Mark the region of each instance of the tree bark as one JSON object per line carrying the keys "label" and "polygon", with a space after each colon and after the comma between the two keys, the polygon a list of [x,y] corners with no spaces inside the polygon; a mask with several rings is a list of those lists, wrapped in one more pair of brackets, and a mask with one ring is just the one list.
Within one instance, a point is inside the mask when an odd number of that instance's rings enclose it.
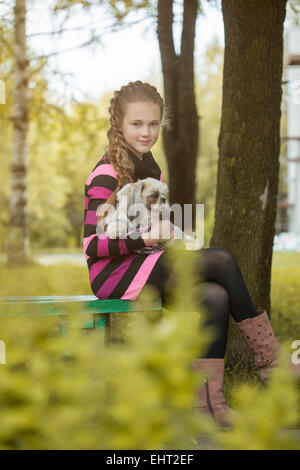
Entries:
{"label": "tree bark", "polygon": [[10,231],[7,243],[7,264],[22,264],[28,260],[29,254],[29,243],[27,213],[27,180],[28,158],[28,145],[27,140],[29,115],[28,68],[28,64],[26,42],[26,0],[16,0],[14,8],[15,52],[15,74],[14,97],[13,134],[13,151],[11,167],[11,191],[10,210],[11,214]]}
{"label": "tree bark", "polygon": [[198,118],[194,88],[194,45],[195,29],[198,7],[198,0],[184,0],[183,25],[181,39],[181,50],[178,56],[175,51],[172,31],[173,17],[173,0],[158,0],[158,20],[157,31],[161,56],[164,84],[165,106],[171,113],[171,129],[163,128],[163,142],[169,170],[169,199],[171,204],[179,203],[183,209],[185,204],[195,204],[195,191],[196,187],[195,176],[198,146]]}
{"label": "tree bark", "polygon": [[[240,265],[248,290],[257,309],[266,309],[270,314],[270,290],[273,240],[274,236],[279,176],[281,83],[283,56],[283,25],[285,17],[286,0],[253,0],[249,3],[242,0],[223,0],[222,5],[225,33],[225,46],[222,113],[219,140],[219,158],[214,232],[210,243],[210,247],[222,247],[232,251]],[[252,357],[232,321],[231,323],[227,353],[227,365],[232,368],[242,366],[249,368],[253,366]]]}

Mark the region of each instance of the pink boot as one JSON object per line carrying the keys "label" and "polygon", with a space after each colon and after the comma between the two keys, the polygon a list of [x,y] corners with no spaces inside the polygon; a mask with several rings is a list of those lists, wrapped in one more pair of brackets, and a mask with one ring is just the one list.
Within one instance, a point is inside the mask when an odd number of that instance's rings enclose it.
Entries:
{"label": "pink boot", "polygon": [[197,389],[196,396],[195,411],[207,413],[212,416],[216,423],[224,427],[230,427],[232,424],[236,414],[228,405],[223,394],[224,368],[224,359],[210,358],[212,359],[195,359],[192,364],[193,369],[200,369],[208,374],[205,384]]}
{"label": "pink boot", "polygon": [[[265,384],[266,383],[271,372],[274,367],[280,363],[278,359],[281,347],[274,333],[269,319],[265,310],[260,310],[259,315],[242,321],[237,323],[244,339],[254,354],[255,365],[258,367],[261,381]],[[291,362],[291,369],[300,379],[300,364],[296,365]]]}

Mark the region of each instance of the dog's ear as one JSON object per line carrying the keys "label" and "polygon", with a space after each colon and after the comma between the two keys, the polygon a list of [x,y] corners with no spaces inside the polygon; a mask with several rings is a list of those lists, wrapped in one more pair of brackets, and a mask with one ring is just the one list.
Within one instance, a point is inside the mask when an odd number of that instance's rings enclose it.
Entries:
{"label": "dog's ear", "polygon": [[137,195],[140,194],[141,189],[142,191],[143,184],[140,180],[139,182],[135,183],[129,183],[124,186],[123,187],[118,193],[117,196],[118,201],[119,201],[124,197],[126,197],[127,207],[129,207],[136,201]]}
{"label": "dog's ear", "polygon": [[161,192],[165,195],[167,195],[169,191],[169,189],[168,185],[162,182],[160,182],[161,184]]}
{"label": "dog's ear", "polygon": [[[119,185],[113,192],[107,200],[102,206],[101,204],[100,212],[98,215],[97,220],[97,224],[100,226],[102,220],[106,219],[105,218],[109,213],[111,209],[111,206],[116,206],[117,202],[117,195],[119,187]],[[103,229],[104,232],[104,227],[102,227]]]}
{"label": "dog's ear", "polygon": [[134,184],[136,184],[136,190],[135,199],[140,199],[141,195],[142,192],[145,186],[145,182],[142,180],[141,180]]}

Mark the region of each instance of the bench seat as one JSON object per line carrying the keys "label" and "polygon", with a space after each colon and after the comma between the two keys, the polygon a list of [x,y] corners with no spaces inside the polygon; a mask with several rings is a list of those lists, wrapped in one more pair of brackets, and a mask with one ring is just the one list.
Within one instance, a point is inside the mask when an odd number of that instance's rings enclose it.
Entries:
{"label": "bench seat", "polygon": [[[74,310],[87,315],[86,321],[83,326],[84,329],[89,328],[105,328],[105,343],[108,344],[110,340],[110,326],[111,314],[116,313],[124,313],[132,311],[136,312],[144,310],[139,306],[137,306],[137,302],[117,299],[109,299],[101,300],[93,295],[78,295],[74,296],[8,296],[0,298],[0,318],[6,317],[15,318],[13,317],[52,316],[59,316],[63,319],[70,311]],[[161,310],[162,306],[160,300],[156,304],[151,306],[151,310]],[[61,324],[62,331],[64,331],[65,325],[63,320]]]}

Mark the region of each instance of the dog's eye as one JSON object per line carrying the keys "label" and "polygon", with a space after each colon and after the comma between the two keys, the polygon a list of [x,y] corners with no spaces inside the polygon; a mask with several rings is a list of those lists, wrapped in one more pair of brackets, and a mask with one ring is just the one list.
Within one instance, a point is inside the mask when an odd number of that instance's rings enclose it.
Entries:
{"label": "dog's eye", "polygon": [[149,198],[150,198],[151,202],[153,201],[157,201],[157,200],[159,197],[159,191],[156,191],[152,193]]}
{"label": "dog's eye", "polygon": [[164,203],[166,202],[166,198],[163,196],[161,196],[161,202]]}

